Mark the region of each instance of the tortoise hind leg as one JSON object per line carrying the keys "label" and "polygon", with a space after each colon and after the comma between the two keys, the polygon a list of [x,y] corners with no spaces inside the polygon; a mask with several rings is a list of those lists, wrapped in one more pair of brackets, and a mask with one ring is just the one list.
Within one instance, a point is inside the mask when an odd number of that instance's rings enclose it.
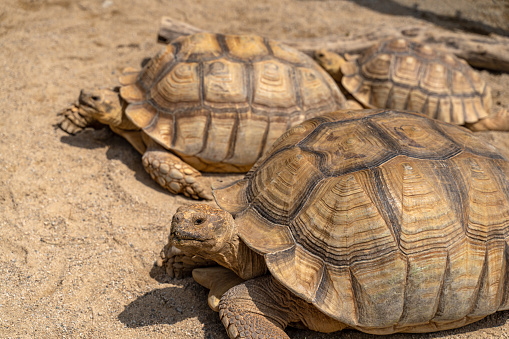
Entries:
{"label": "tortoise hind leg", "polygon": [[288,325],[298,325],[312,330],[329,333],[344,329],[347,326],[325,315],[311,304],[297,297],[278,282],[271,276],[263,276],[258,278],[252,279],[231,288],[224,294],[219,303],[219,314],[222,322],[231,338],[289,338],[284,329]]}
{"label": "tortoise hind leg", "polygon": [[505,109],[501,109],[497,114],[482,119],[475,123],[466,124],[465,126],[473,131],[509,131],[509,111]]}
{"label": "tortoise hind leg", "polygon": [[211,188],[206,179],[202,177],[200,172],[184,162],[178,157],[160,146],[153,143],[147,147],[142,159],[144,168],[151,176],[157,182],[166,189],[175,194],[181,193],[188,197],[196,199],[201,199],[212,200]]}

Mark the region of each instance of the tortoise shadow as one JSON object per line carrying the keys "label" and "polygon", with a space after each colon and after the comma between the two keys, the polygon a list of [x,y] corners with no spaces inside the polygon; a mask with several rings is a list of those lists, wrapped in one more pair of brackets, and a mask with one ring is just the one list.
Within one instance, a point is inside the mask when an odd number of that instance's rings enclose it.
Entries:
{"label": "tortoise shadow", "polygon": [[170,194],[156,183],[144,169],[141,160],[141,155],[123,138],[112,131],[107,126],[99,129],[94,129],[88,128],[75,135],[67,135],[61,136],[60,141],[70,146],[93,150],[93,149],[106,148],[106,158],[109,160],[118,160],[135,173],[135,179],[147,186],[160,192],[166,193]]}
{"label": "tortoise shadow", "polygon": [[401,16],[414,17],[418,19],[425,20],[443,28],[450,30],[459,30],[478,34],[487,35],[493,33],[503,36],[509,36],[509,31],[504,29],[487,24],[481,21],[474,20],[463,17],[461,9],[457,8],[454,16],[448,15],[438,14],[432,11],[419,9],[418,1],[412,6],[406,6],[393,0],[378,1],[366,0],[347,0],[360,6],[365,7],[383,14],[387,14],[397,16]]}
{"label": "tortoise shadow", "polygon": [[[174,195],[155,182],[145,170],[142,164],[142,157],[129,142],[122,137],[112,131],[107,126],[99,129],[94,129],[88,128],[81,132],[75,135],[64,135],[60,137],[60,141],[70,146],[93,150],[93,149],[106,148],[106,158],[109,160],[117,160],[121,162],[134,173],[135,179],[152,189],[165,194]],[[212,183],[221,186],[225,183],[229,183],[233,180],[238,180],[242,178],[245,173],[202,173],[202,176],[207,178]],[[194,202],[197,200],[180,195],[178,197]]]}
{"label": "tortoise shadow", "polygon": [[[190,318],[197,318],[199,322],[203,324],[204,338],[217,339],[227,338],[226,333],[217,313],[212,311],[207,305],[207,301],[208,290],[196,283],[190,277],[182,279],[171,279],[167,277],[164,281],[173,285],[153,290],[144,294],[125,306],[124,310],[117,316],[118,320],[128,328],[134,328],[158,325],[173,325]],[[152,270],[157,275],[161,275],[161,268],[155,266]]]}
{"label": "tortoise shadow", "polygon": [[106,158],[109,160],[118,160],[134,173],[134,178],[146,186],[159,192],[166,194],[171,194],[155,182],[145,170],[142,165],[141,156],[125,139],[112,131],[107,126],[99,129],[94,129],[88,128],[75,135],[64,135],[60,137],[60,141],[70,146],[93,150],[93,149],[106,148]]}
{"label": "tortoise shadow", "polygon": [[[109,142],[106,141],[111,138],[112,138],[114,134],[107,126],[97,129],[87,128],[80,132],[74,135],[69,134],[65,134],[60,137],[60,141],[63,143],[73,147],[77,147],[91,150],[101,148],[108,146]],[[55,129],[58,129],[58,126],[54,126]]]}

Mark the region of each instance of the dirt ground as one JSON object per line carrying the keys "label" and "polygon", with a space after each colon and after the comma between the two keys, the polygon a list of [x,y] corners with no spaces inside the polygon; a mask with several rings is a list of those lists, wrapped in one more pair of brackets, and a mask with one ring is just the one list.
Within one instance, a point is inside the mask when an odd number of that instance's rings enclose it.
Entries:
{"label": "dirt ground", "polygon": [[[0,0],[0,244],[0,337],[19,338],[116,338],[227,338],[217,315],[208,308],[206,300],[207,291],[189,278],[181,280],[170,280],[154,263],[166,241],[172,215],[178,206],[191,200],[166,194],[144,171],[139,154],[124,140],[106,129],[90,130],[73,137],[55,128],[58,111],[77,99],[80,88],[116,85],[119,72],[127,66],[138,66],[143,58],[150,57],[162,47],[155,42],[161,16],[166,15],[210,31],[229,33],[256,33],[272,38],[295,38],[340,34],[347,35],[374,25],[407,24],[431,25],[444,29],[465,29],[482,33],[509,34],[509,4],[501,0],[445,0],[329,1],[263,0],[257,1],[211,0]],[[390,338],[509,338],[509,312],[499,312],[475,324],[452,331],[418,335],[395,335]],[[495,104],[509,107],[509,75],[482,71],[482,77],[492,85]],[[509,155],[509,139],[505,133],[481,133]],[[329,338],[338,336],[288,329],[290,336],[296,338]],[[363,338],[372,337],[355,331],[344,331],[342,338]],[[233,177],[215,175],[210,180],[219,182]]]}

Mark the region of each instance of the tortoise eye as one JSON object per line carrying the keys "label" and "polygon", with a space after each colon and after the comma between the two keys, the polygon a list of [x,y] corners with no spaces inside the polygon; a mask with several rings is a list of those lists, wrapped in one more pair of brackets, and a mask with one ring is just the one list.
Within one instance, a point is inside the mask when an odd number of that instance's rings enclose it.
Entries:
{"label": "tortoise eye", "polygon": [[205,218],[200,217],[200,218],[195,219],[194,223],[196,224],[194,225],[199,225],[204,223],[205,219]]}

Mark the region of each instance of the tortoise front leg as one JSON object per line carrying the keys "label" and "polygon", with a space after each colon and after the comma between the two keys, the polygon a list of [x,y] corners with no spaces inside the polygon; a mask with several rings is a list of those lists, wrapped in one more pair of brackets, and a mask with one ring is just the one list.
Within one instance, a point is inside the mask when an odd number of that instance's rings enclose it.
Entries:
{"label": "tortoise front leg", "polygon": [[163,267],[170,278],[178,278],[178,279],[190,276],[195,269],[212,266],[217,266],[217,264],[213,261],[205,259],[196,255],[188,254],[182,251],[168,243],[163,248],[160,253],[160,257],[157,262],[158,267]]}
{"label": "tortoise front leg", "polygon": [[166,189],[175,194],[181,193],[188,197],[195,199],[201,199],[212,200],[211,188],[207,181],[202,177],[200,172],[181,160],[180,158],[154,143],[148,146],[146,151],[143,156],[143,165],[145,169],[151,176],[157,182]]}
{"label": "tortoise front leg", "polygon": [[194,280],[201,285],[209,289],[208,302],[209,306],[213,311],[218,312],[219,310],[219,302],[223,295],[230,289],[235,286],[244,282],[245,280],[239,277],[231,270],[218,265],[210,267],[202,267],[193,269],[192,274]]}
{"label": "tortoise front leg", "polygon": [[247,281],[233,287],[224,294],[219,303],[219,314],[222,322],[231,338],[290,338],[284,331],[287,325],[302,327],[321,332],[329,333],[345,329],[346,325],[320,312],[315,306],[296,296],[271,276],[267,275]]}
{"label": "tortoise front leg", "polygon": [[219,314],[222,322],[225,327],[230,338],[245,338],[249,339],[260,338],[269,338],[290,339],[283,329],[291,322],[291,318],[290,310],[285,307],[281,304],[280,299],[289,294],[288,291],[281,296],[276,295],[282,290],[275,285],[271,276],[265,276],[263,277],[249,280],[230,289],[224,294],[219,303]]}
{"label": "tortoise front leg", "polygon": [[82,131],[87,127],[98,127],[102,125],[90,117],[86,116],[80,109],[78,104],[73,104],[72,106],[61,111],[56,115],[61,119],[56,125],[69,134],[73,135],[77,134]]}

